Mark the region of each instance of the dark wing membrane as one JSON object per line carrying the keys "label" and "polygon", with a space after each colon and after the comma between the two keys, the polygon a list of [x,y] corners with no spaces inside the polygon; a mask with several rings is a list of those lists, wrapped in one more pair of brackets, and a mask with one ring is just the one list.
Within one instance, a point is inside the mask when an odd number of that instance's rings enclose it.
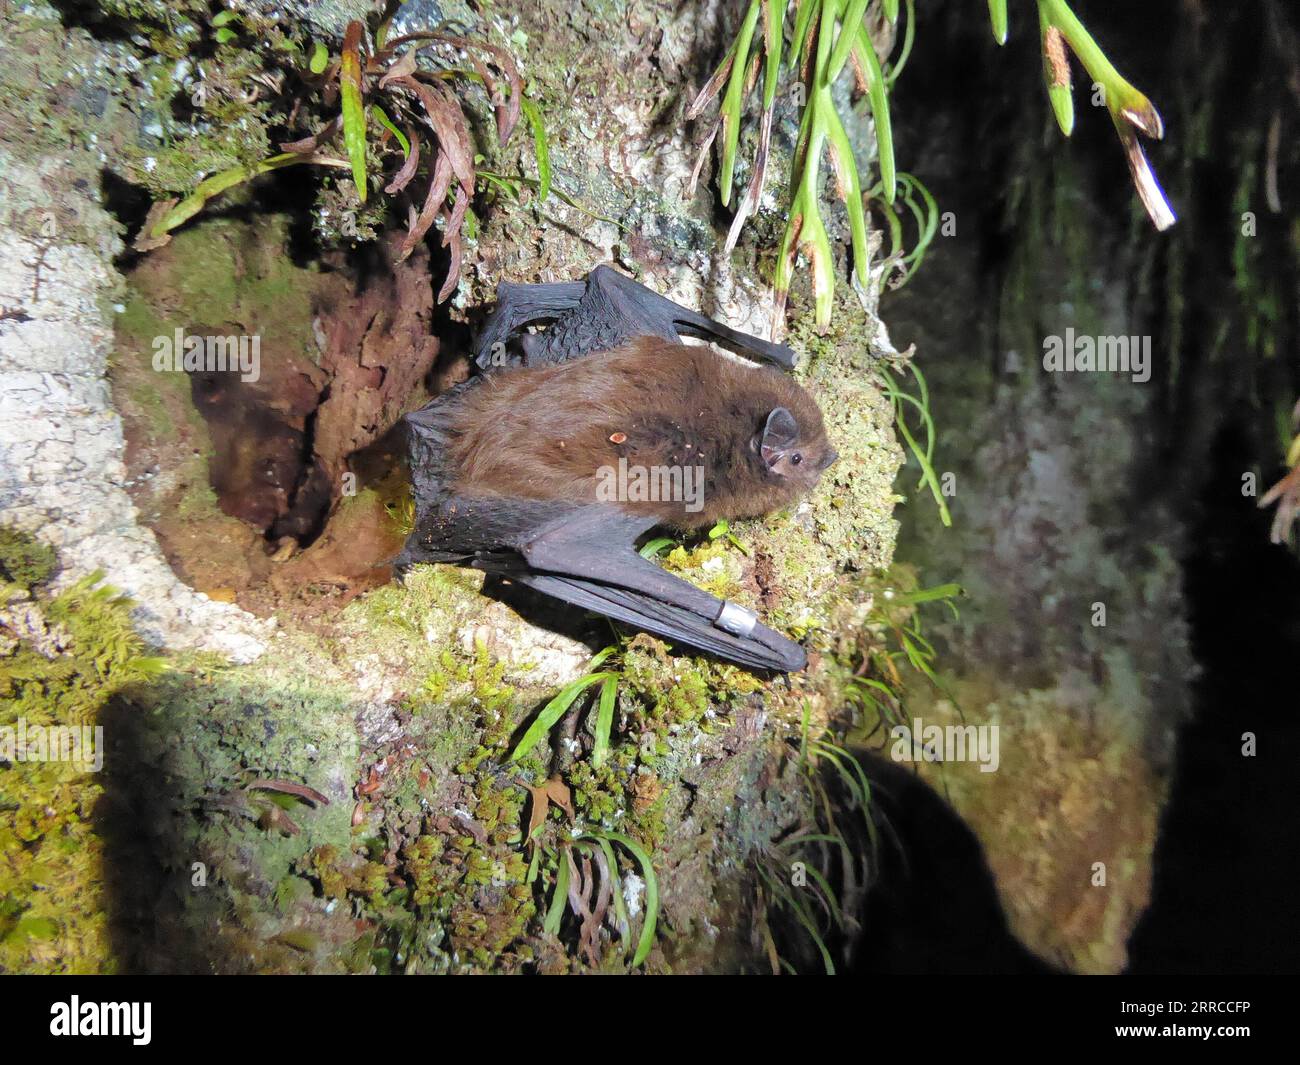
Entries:
{"label": "dark wing membrane", "polygon": [[424,408],[405,417],[416,516],[415,527],[396,563],[399,572],[417,562],[454,562],[467,560],[479,553],[509,546],[576,508],[571,503],[506,498],[490,496],[466,497],[453,495],[449,488],[450,471],[446,469],[449,415],[453,412],[457,398],[470,388],[479,386],[480,378],[473,378],[443,394]]}
{"label": "dark wing membrane", "polygon": [[718,625],[727,604],[639,555],[634,548],[636,539],[656,523],[654,518],[626,512],[611,504],[576,508],[514,543],[528,569],[519,571],[516,579],[543,592],[753,668],[802,670],[807,656],[798,645],[753,620],[746,633],[740,636]]}
{"label": "dark wing membrane", "polygon": [[731,634],[702,619],[698,614],[655,598],[610,585],[570,577],[524,572],[514,578],[535,590],[655,634],[753,669],[796,672],[804,668],[807,660],[805,651],[798,644],[758,623],[746,638]]}

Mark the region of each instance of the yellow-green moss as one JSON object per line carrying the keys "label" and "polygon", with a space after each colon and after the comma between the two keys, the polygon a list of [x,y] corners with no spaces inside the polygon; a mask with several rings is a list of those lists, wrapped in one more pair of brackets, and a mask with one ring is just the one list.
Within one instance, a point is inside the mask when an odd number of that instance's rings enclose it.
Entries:
{"label": "yellow-green moss", "polygon": [[0,579],[12,582],[27,590],[46,581],[53,573],[58,562],[54,550],[31,535],[9,526],[0,526]]}
{"label": "yellow-green moss", "polygon": [[[15,746],[0,759],[0,972],[106,972],[114,969],[103,897],[103,845],[94,828],[93,812],[104,791],[99,776],[84,764],[71,761],[27,761],[18,753],[16,739],[19,729],[99,726],[102,709],[123,687],[157,675],[161,663],[147,656],[129,621],[130,602],[90,577],[55,597],[35,597],[13,584],[0,584],[0,728]],[[103,733],[96,738],[97,754],[103,755]],[[43,563],[28,573],[45,570]]]}

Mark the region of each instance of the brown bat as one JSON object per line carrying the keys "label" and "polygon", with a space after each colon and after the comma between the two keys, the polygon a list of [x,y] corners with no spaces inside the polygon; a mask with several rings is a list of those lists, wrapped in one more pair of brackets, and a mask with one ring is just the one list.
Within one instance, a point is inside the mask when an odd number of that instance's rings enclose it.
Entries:
{"label": "brown bat", "polygon": [[[732,360],[703,346],[682,345],[676,329],[709,336],[783,366],[794,365],[791,350],[733,330],[680,307],[607,267],[598,267],[584,283],[500,287],[497,308],[480,334],[477,362],[490,369],[408,416],[418,521],[399,563],[426,561],[460,562],[500,574],[554,597],[753,668],[798,671],[807,661],[802,647],[759,623],[746,608],[717,599],[637,554],[636,540],[658,525],[692,531],[724,518],[756,517],[791,504],[814,487],[822,471],[837,457],[826,440],[821,413],[809,393],[780,371]],[[548,331],[522,337],[521,354],[510,351],[510,334],[522,325],[546,317],[555,323]]]}

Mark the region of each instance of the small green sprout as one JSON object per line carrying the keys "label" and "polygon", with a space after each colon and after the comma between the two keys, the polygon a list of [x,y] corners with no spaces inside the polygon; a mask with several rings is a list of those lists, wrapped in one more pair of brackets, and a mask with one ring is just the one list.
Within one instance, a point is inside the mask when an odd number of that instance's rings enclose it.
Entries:
{"label": "small green sprout", "polygon": [[[885,394],[894,404],[896,424],[904,441],[921,468],[921,476],[917,487],[928,486],[938,507],[942,523],[949,528],[953,523],[933,463],[936,432],[933,418],[930,412],[928,390],[923,374],[912,360],[906,366],[918,382],[918,395],[914,396],[904,391],[888,371],[881,366],[878,371],[885,383]],[[925,436],[925,447],[920,445],[907,424],[907,413],[910,408],[919,413]]]}
{"label": "small green sprout", "polygon": [[743,543],[731,532],[729,523],[726,519],[722,519],[713,526],[707,534],[710,541],[715,541],[719,539],[724,539],[748,557],[749,552]]}

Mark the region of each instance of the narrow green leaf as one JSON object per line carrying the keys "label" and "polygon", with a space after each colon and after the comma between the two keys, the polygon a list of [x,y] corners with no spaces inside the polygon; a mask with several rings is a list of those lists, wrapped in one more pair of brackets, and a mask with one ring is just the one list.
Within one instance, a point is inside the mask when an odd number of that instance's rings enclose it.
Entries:
{"label": "narrow green leaf", "polygon": [[267,172],[283,167],[304,163],[335,164],[322,158],[300,153],[283,153],[267,159],[251,167],[238,166],[209,177],[199,184],[191,195],[176,205],[152,226],[148,235],[152,237],[160,237],[196,215],[210,199],[234,186]]}
{"label": "narrow green leaf", "polygon": [[636,952],[633,959],[633,965],[638,966],[642,964],[653,946],[655,937],[659,907],[659,894],[657,880],[649,855],[639,843],[624,834],[611,831],[605,833],[607,838],[625,847],[637,860],[640,864],[645,884],[645,908],[642,929]]}
{"label": "narrow green leaf", "polygon": [[374,103],[371,107],[371,112],[378,122],[393,135],[401,147],[405,157],[410,155],[410,143],[404,133],[394,124],[381,106]]}
{"label": "narrow green leaf", "polygon": [[[924,219],[921,228],[921,234],[917,244],[911,253],[904,258],[904,262],[911,264],[902,280],[905,283],[919,267],[929,246],[937,233],[939,224],[939,211],[936,201],[926,186],[912,175],[899,173],[900,184],[906,180],[908,198],[919,221],[923,213]],[[924,206],[924,211],[918,214],[913,193],[920,193]]]}
{"label": "narrow green leaf", "polygon": [[588,666],[588,671],[593,671],[606,661],[619,650],[618,645],[608,645],[596,654],[592,659]]}
{"label": "narrow green leaf", "polygon": [[543,922],[543,929],[547,934],[558,935],[566,904],[569,880],[569,867],[567,854],[560,852],[557,862],[557,874],[550,904]]}
{"label": "narrow green leaf", "polygon": [[227,27],[218,28],[214,36],[216,41],[221,44],[227,43],[236,38],[237,32]]}
{"label": "narrow green leaf", "polygon": [[532,131],[539,178],[538,190],[539,202],[544,203],[550,194],[552,174],[548,143],[541,111],[531,99],[524,97],[521,102],[522,109]]}
{"label": "narrow green leaf", "polygon": [[905,67],[912,51],[915,37],[915,0],[907,0],[907,17],[903,45],[897,60],[891,62],[887,82],[891,88]]}
{"label": "narrow green leaf", "polygon": [[996,42],[1000,46],[1005,44],[1008,36],[1008,21],[1006,0],[988,0],[988,4],[993,35]]}
{"label": "narrow green leaf", "polygon": [[362,23],[355,21],[349,23],[345,35],[340,73],[340,84],[344,140],[359,201],[365,204],[367,197],[366,146],[366,119],[362,94],[362,80],[360,51]]}
{"label": "narrow green leaf", "polygon": [[223,10],[214,16],[211,23],[212,27],[223,27],[238,17],[237,11],[229,10]]}
{"label": "narrow green leaf", "polygon": [[[949,528],[953,522],[932,464],[934,440],[934,424],[928,408],[928,395],[923,378],[913,365],[912,372],[917,375],[922,398],[914,397],[902,391],[887,371],[881,368],[879,372],[886,385],[886,392],[895,404],[895,422],[900,434],[922,469],[922,482],[929,487],[938,507],[942,523]],[[905,404],[910,404],[920,413],[927,436],[927,447],[923,450],[916,440],[907,424],[904,408]]]}
{"label": "narrow green leaf", "polygon": [[834,304],[835,276],[834,256],[829,237],[815,199],[810,198],[810,208],[806,215],[804,227],[805,247],[810,259],[814,298],[815,322],[820,328],[829,325]]}
{"label": "narrow green leaf", "polygon": [[889,601],[891,606],[907,606],[965,595],[965,589],[959,583],[951,582],[903,595],[897,595]]}
{"label": "narrow green leaf", "polygon": [[592,755],[592,766],[599,768],[608,756],[617,691],[617,677],[609,676],[602,685],[595,728],[595,740]]}
{"label": "narrow green leaf", "polygon": [[817,0],[803,0],[798,9],[796,17],[789,56],[789,63],[792,68],[797,68],[800,64],[803,51],[815,16],[820,8]]}
{"label": "narrow green leaf", "polygon": [[839,177],[838,188],[842,191],[849,222],[855,272],[861,285],[865,287],[868,283],[867,271],[868,251],[867,231],[861,184],[852,147],[835,110],[829,110],[827,116],[828,141],[834,167]]}
{"label": "narrow green leaf", "polygon": [[764,19],[765,75],[763,95],[763,106],[765,110],[770,109],[774,103],[778,85],[784,35],[783,30],[785,3],[781,0],[765,0]]}
{"label": "narrow green leaf", "polygon": [[[827,904],[832,919],[836,926],[843,927],[843,920],[837,896],[823,874],[816,866],[810,862],[805,864],[805,870],[807,874],[821,890],[822,896]],[[847,853],[848,847],[841,838],[840,844]]]}
{"label": "narrow green leaf", "polygon": [[741,100],[748,71],[751,44],[758,18],[761,11],[761,0],[752,0],[736,40],[736,53],[723,102],[720,109],[723,127],[723,157],[719,182],[721,203],[725,206],[729,204],[734,183],[734,167],[739,136]]}
{"label": "narrow green leaf", "polygon": [[548,734],[550,730],[569,708],[582,692],[593,685],[615,675],[611,673],[593,673],[581,677],[568,685],[545,706],[508,757],[507,761],[516,761],[525,755]]}
{"label": "narrow green leaf", "polygon": [[763,877],[772,885],[781,884],[783,889],[780,894],[801,925],[805,928],[821,955],[826,974],[835,975],[835,969],[831,955],[815,922],[807,910],[805,901],[784,887],[784,882],[772,879],[768,873]]}
{"label": "narrow green leaf", "polygon": [[1046,7],[1039,5],[1041,47],[1043,52],[1043,77],[1051,108],[1061,131],[1067,138],[1072,134],[1075,118],[1071,87],[1068,74],[1068,66],[1065,71],[1065,83],[1057,83],[1057,73],[1050,58],[1050,34],[1054,34],[1060,54],[1058,62],[1068,63],[1064,38],[1050,23]]}
{"label": "narrow green leaf", "polygon": [[309,63],[309,68],[312,73],[318,75],[324,71],[328,63],[329,57],[328,48],[321,42],[316,40],[313,44],[312,54]]}
{"label": "narrow green leaf", "polygon": [[868,92],[875,127],[878,152],[878,161],[885,200],[892,205],[896,195],[896,173],[892,131],[885,81],[878,58],[864,28],[860,33],[859,50],[860,60],[865,64],[870,81]]}
{"label": "narrow green leaf", "polygon": [[658,537],[649,541],[640,549],[639,554],[644,558],[653,560],[667,547],[675,546],[676,541],[669,537]]}
{"label": "narrow green leaf", "polygon": [[853,46],[858,39],[868,0],[849,0],[848,6],[843,17],[829,65],[825,73],[825,84],[830,85],[836,80],[848,59]]}

